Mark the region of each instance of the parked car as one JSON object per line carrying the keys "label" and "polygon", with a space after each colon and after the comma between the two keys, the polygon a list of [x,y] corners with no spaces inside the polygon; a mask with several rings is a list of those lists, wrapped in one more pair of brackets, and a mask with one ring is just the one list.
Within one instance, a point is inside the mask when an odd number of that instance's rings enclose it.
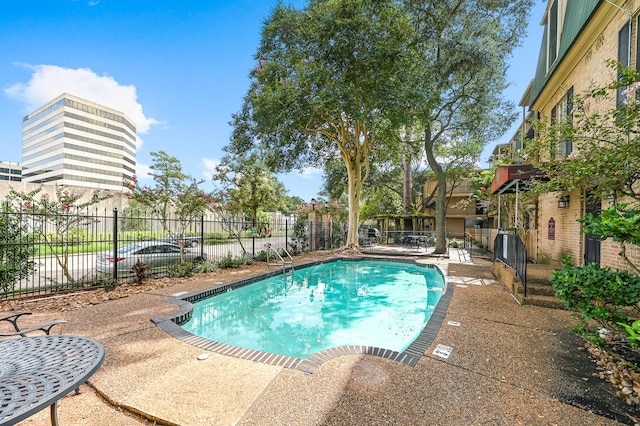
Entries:
{"label": "parked car", "polygon": [[159,240],[159,241],[163,241],[179,245],[186,247],[195,247],[200,244],[202,238],[198,237],[181,236],[177,234],[170,233],[166,237]]}
{"label": "parked car", "polygon": [[[113,273],[114,261],[118,262],[118,271],[124,274],[133,272],[138,259],[143,264],[147,266],[147,272],[152,273],[166,270],[168,266],[179,264],[181,260],[180,253],[180,246],[160,240],[131,243],[120,248],[117,250],[117,260],[114,260],[113,251],[100,253],[96,259],[96,270],[105,273]],[[207,257],[194,248],[184,248],[184,256],[186,261],[196,263],[204,261]]]}

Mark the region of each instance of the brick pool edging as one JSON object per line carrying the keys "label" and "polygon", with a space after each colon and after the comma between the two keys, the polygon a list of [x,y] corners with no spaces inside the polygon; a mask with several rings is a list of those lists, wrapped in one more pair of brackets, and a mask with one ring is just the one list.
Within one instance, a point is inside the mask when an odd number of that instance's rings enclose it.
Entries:
{"label": "brick pool edging", "polygon": [[[353,345],[329,348],[316,353],[304,359],[243,348],[214,341],[195,335],[185,330],[180,326],[191,318],[194,302],[283,273],[280,269],[185,295],[166,301],[179,306],[179,311],[169,316],[152,318],[151,321],[170,335],[175,338],[204,350],[248,360],[294,369],[312,374],[322,363],[337,357],[347,355],[371,355],[395,361],[414,367],[434,341],[444,320],[454,289],[453,282],[448,282],[440,269],[436,265],[419,263],[414,260],[407,259],[368,257],[339,257],[309,262],[296,266],[302,268],[342,260],[358,261],[365,260],[385,261],[397,263],[408,263],[418,266],[436,269],[443,278],[446,288],[426,325],[418,337],[401,353],[387,349],[369,346]],[[288,270],[296,268],[285,268]]]}

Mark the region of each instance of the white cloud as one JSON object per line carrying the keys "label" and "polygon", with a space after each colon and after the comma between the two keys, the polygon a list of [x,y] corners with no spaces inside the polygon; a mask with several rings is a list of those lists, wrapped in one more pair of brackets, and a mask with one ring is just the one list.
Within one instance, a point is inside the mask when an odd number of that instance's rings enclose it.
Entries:
{"label": "white cloud", "polygon": [[324,173],[323,169],[317,168],[307,168],[301,171],[297,172],[297,174],[301,177],[305,179],[311,179],[315,178],[319,175],[321,175]]}
{"label": "white cloud", "polygon": [[4,89],[5,94],[9,97],[16,100],[24,105],[25,113],[29,113],[55,98],[63,93],[68,93],[123,112],[134,122],[138,133],[143,134],[147,133],[152,126],[163,124],[155,119],[144,115],[142,106],[137,99],[136,87],[132,85],[123,85],[107,74],[100,75],[87,68],[72,69],[53,65],[22,65],[33,71],[30,81],[23,83],[13,83]]}
{"label": "white cloud", "polygon": [[202,158],[201,161],[201,165],[203,170],[202,173],[205,179],[210,180],[212,179],[216,167],[220,162],[219,160],[207,158]]}
{"label": "white cloud", "polygon": [[152,170],[151,170],[150,166],[145,164],[137,163],[136,166],[136,176],[139,181],[144,180],[150,180],[151,178],[150,174]]}

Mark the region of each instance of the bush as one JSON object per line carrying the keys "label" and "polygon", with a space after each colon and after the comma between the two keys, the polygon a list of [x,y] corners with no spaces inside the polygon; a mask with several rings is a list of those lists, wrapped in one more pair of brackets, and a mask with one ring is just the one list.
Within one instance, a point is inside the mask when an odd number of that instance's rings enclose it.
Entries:
{"label": "bush", "polygon": [[205,261],[197,263],[194,267],[194,272],[197,273],[205,273],[214,272],[218,270],[219,269],[218,265],[214,262],[210,260],[205,260]]}
{"label": "bush", "polygon": [[22,221],[21,216],[13,212],[9,204],[5,202],[0,207],[0,240],[3,240],[0,244],[0,290],[4,293],[8,293],[14,290],[16,283],[23,279],[28,277],[35,271],[36,265],[32,259],[35,249],[31,239],[28,234],[26,225]]}
{"label": "bush", "polygon": [[227,256],[218,261],[218,266],[223,269],[236,269],[243,265],[248,265],[252,263],[252,260],[250,256],[246,255],[236,258],[234,258],[230,252]]}
{"label": "bush", "polygon": [[[254,257],[254,261],[265,262],[267,262],[267,251],[263,250],[262,250]],[[287,257],[286,253],[285,253],[284,249],[281,248],[277,250],[278,254],[283,258]],[[269,257],[272,261],[273,259],[278,257],[273,253],[270,253]]]}
{"label": "bush", "polygon": [[582,334],[591,334],[596,331],[587,324],[591,321],[595,321],[602,327],[612,330],[621,330],[619,323],[626,323],[628,319],[628,313],[631,309],[640,310],[640,276],[634,276],[623,270],[612,270],[594,263],[582,267],[572,266],[570,257],[565,257],[562,262],[563,268],[552,273],[550,280],[556,291],[556,296],[565,303],[566,308],[580,314]]}
{"label": "bush", "polygon": [[297,254],[303,252],[308,246],[308,238],[307,229],[308,219],[300,218],[296,222],[293,228],[293,234],[291,237],[291,241],[288,242],[288,245],[292,254]]}
{"label": "bush", "polygon": [[179,264],[174,267],[176,268],[170,268],[169,273],[170,277],[175,278],[192,277],[194,274],[194,268],[195,270],[194,264],[190,263],[183,264]]}

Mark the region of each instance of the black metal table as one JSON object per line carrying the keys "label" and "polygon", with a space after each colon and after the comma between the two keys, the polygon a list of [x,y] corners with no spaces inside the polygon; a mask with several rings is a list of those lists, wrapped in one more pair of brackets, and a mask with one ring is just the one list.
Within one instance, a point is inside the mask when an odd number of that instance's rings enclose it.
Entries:
{"label": "black metal table", "polygon": [[89,379],[98,369],[104,360],[104,348],[100,343],[88,338],[70,335],[48,335],[33,337],[24,337],[0,341],[0,395],[2,399],[0,407],[0,425],[12,425],[49,406],[51,411],[51,423],[57,426],[57,401]]}

